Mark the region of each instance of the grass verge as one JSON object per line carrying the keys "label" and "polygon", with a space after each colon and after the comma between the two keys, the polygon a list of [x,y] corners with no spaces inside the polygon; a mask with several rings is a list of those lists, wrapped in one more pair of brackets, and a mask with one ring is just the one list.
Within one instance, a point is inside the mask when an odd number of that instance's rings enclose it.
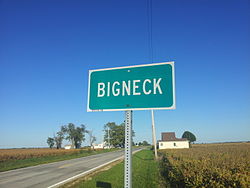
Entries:
{"label": "grass verge", "polygon": [[0,162],[0,172],[16,169],[21,168],[27,167],[54,162],[72,159],[77,158],[84,157],[97,154],[109,152],[117,150],[118,149],[112,149],[108,150],[99,150],[95,151],[89,150],[77,150],[77,151],[73,153],[66,154],[60,155],[62,154],[55,155],[51,155],[39,157],[33,157],[25,159],[19,159],[3,161]]}
{"label": "grass verge", "polygon": [[[159,187],[160,182],[159,181],[159,177],[158,162],[154,160],[154,156],[152,151],[148,150],[143,150],[133,155],[132,164],[133,171],[132,178],[132,187],[154,188]],[[75,184],[71,187],[87,188],[100,187],[107,187],[118,188],[123,187],[124,175],[124,163],[122,162],[107,170],[99,173],[94,176],[86,178],[77,184]]]}

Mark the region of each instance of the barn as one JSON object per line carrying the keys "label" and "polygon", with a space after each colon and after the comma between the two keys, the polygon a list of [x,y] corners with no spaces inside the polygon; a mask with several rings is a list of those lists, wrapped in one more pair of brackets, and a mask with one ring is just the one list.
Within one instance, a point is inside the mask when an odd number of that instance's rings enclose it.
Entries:
{"label": "barn", "polygon": [[176,149],[185,148],[189,148],[189,141],[185,138],[176,138],[175,133],[176,132],[165,132],[161,133],[161,140],[158,141],[159,150],[160,149]]}

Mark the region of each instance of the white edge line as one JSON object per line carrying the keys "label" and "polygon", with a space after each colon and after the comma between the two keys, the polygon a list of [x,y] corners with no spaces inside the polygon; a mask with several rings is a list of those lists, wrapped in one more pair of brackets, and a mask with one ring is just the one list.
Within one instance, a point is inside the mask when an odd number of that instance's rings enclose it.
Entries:
{"label": "white edge line", "polygon": [[48,187],[49,188],[57,187],[58,186],[66,183],[72,180],[77,179],[77,178],[85,175],[97,169],[109,164],[122,158],[124,157],[122,156],[120,157],[108,162],[93,168],[89,170],[74,176],[62,181]]}
{"label": "white edge line", "polygon": [[[95,171],[95,170],[107,165],[111,163],[121,159],[125,157],[124,156],[120,156],[122,157],[119,157],[108,162],[93,168],[89,170],[74,176],[62,181],[48,187],[48,188],[52,188],[57,187],[73,180],[83,176],[92,172]],[[141,148],[140,150],[134,151],[133,154],[142,150]]]}

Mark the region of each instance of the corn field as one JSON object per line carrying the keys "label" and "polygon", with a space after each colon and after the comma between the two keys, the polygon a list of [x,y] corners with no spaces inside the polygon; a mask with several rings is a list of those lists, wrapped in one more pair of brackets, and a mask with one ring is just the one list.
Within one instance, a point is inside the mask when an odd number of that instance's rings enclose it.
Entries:
{"label": "corn field", "polygon": [[41,157],[48,156],[62,155],[67,154],[76,153],[81,151],[81,149],[68,150],[62,149],[48,149],[46,148],[42,149],[38,148],[36,149],[0,149],[0,162],[3,162],[13,160],[19,160],[24,159]]}
{"label": "corn field", "polygon": [[160,169],[163,180],[165,183],[166,187],[214,187],[218,188],[223,187],[250,187],[250,143],[227,143],[223,144],[197,144],[192,146],[194,147],[187,149],[177,149],[159,150],[162,156],[160,164]]}

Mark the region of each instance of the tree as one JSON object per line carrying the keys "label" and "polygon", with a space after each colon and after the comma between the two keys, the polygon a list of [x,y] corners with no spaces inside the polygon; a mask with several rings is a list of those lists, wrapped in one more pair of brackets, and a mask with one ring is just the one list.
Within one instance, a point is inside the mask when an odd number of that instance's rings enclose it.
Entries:
{"label": "tree", "polygon": [[[125,124],[123,123],[119,125],[118,125],[114,122],[110,122],[104,125],[105,136],[104,134],[104,141],[115,147],[124,147],[125,143]],[[132,136],[136,135],[135,134],[133,130],[132,132]]]}
{"label": "tree", "polygon": [[90,147],[93,147],[93,143],[96,141],[96,137],[92,135],[92,132],[94,131],[90,130],[86,130],[85,132],[89,135],[89,139]]}
{"label": "tree", "polygon": [[97,137],[93,136],[92,135],[91,146],[94,147],[93,144],[96,140],[96,138]]}
{"label": "tree", "polygon": [[194,134],[188,131],[185,131],[182,136],[182,138],[187,138],[189,142],[190,143],[194,143],[192,142],[196,141],[196,138]]}
{"label": "tree", "polygon": [[51,149],[54,145],[55,143],[55,142],[54,138],[48,137],[47,142],[47,143]]}
{"label": "tree", "polygon": [[64,133],[62,131],[58,131],[56,134],[56,136],[54,136],[54,141],[56,144],[56,148],[59,149],[61,148],[63,139],[64,139]]}
{"label": "tree", "polygon": [[145,146],[151,145],[146,141],[143,141],[142,145]]}
{"label": "tree", "polygon": [[66,139],[70,141],[75,147],[76,148],[80,148],[81,146],[81,144],[84,140],[85,142],[85,125],[80,125],[80,127],[76,127],[73,123],[68,123],[70,124],[61,127],[61,131],[66,135]]}

